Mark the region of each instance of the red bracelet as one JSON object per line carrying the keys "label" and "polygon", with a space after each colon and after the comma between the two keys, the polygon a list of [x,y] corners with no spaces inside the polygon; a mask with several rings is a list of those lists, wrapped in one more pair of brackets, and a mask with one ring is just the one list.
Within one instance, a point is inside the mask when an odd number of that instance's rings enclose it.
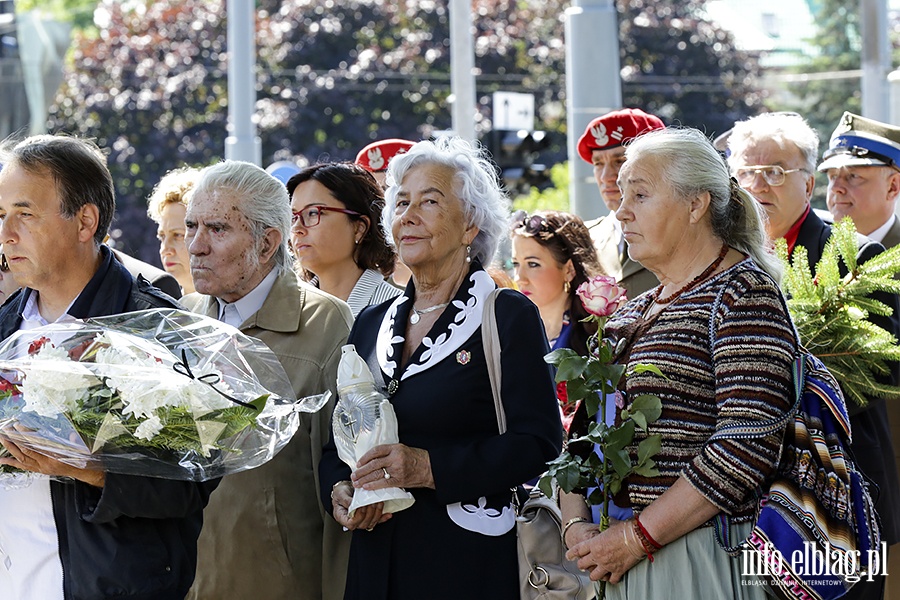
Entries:
{"label": "red bracelet", "polygon": [[632,519],[632,532],[639,543],[643,552],[652,564],[654,560],[653,555],[654,549],[644,537],[638,525],[634,519]]}
{"label": "red bracelet", "polygon": [[634,520],[641,532],[643,536],[652,547],[656,551],[660,550],[663,546],[654,540],[654,539],[640,521],[637,515],[636,517],[635,515]]}

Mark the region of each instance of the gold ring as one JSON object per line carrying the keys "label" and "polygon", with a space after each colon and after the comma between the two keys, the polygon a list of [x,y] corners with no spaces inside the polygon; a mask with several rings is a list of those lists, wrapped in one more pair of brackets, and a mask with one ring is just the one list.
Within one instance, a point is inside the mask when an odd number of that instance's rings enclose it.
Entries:
{"label": "gold ring", "polygon": [[386,468],[383,468],[384,475],[384,479],[391,479],[391,476],[389,472],[387,472]]}

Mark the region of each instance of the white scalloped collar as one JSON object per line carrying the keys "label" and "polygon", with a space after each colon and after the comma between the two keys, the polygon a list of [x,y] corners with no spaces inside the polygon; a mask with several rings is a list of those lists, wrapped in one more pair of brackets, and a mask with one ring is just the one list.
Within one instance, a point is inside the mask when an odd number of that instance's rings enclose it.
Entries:
{"label": "white scalloped collar", "polygon": [[425,371],[457,352],[461,346],[481,327],[484,301],[496,286],[490,275],[479,266],[474,266],[449,306],[439,318],[414,352],[399,378],[395,376],[405,340],[406,325],[413,303],[411,299],[414,288],[412,282],[403,294],[397,297],[387,311],[381,323],[376,344],[376,358],[387,380],[404,380],[411,376]]}

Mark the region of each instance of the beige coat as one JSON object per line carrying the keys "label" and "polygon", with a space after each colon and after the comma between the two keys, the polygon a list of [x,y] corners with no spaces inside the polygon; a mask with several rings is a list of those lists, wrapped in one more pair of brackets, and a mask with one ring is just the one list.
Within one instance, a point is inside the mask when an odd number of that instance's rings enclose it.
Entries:
{"label": "beige coat", "polygon": [[598,254],[598,258],[605,275],[615,278],[626,290],[628,299],[632,299],[644,292],[657,286],[659,283],[655,275],[640,264],[628,257],[627,253],[623,256],[619,253],[617,231],[613,222],[616,217],[612,214],[585,223],[588,228]]}
{"label": "beige coat", "polygon": [[[302,413],[301,427],[289,443],[269,464],[224,478],[204,511],[204,525],[199,540],[197,578],[187,598],[207,600],[249,599],[274,600],[339,600],[343,595],[350,539],[324,510],[319,499],[318,466],[322,448],[329,435],[334,399],[317,414]],[[334,390],[341,346],[346,342],[352,320],[347,304],[304,283],[289,270],[280,274],[261,309],[240,326],[241,331],[266,343],[281,360],[298,398]],[[219,309],[215,298],[194,293],[181,299],[189,310],[215,317]]]}

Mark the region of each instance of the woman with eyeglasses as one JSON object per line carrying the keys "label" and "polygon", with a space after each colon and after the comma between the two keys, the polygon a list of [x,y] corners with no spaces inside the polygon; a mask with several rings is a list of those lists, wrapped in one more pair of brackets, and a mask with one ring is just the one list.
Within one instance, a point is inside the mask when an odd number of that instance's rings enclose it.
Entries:
{"label": "woman with eyeglasses", "polygon": [[[388,188],[383,220],[412,276],[402,296],[360,312],[349,337],[395,408],[400,443],[375,447],[360,458],[353,472],[339,459],[333,441],[326,446],[320,466],[321,497],[338,523],[353,531],[345,600],[456,600],[464,598],[519,600],[520,588],[515,517],[511,489],[543,472],[546,462],[559,455],[562,433],[551,371],[543,360],[547,347],[536,307],[519,293],[503,289],[495,299],[495,321],[499,340],[500,399],[506,415],[506,433],[500,433],[483,343],[484,308],[497,286],[483,266],[492,260],[501,237],[508,233],[508,204],[490,163],[467,141],[454,137],[416,143],[407,153],[392,157],[388,167]],[[384,515],[382,503],[357,509],[351,519],[347,510],[357,489],[404,488],[416,498],[411,508]]]}
{"label": "woman with eyeglasses", "polygon": [[[596,580],[608,581],[606,592],[609,600],[688,598],[693,600],[760,599],[767,597],[760,579],[743,571],[741,558],[729,555],[716,543],[716,517],[727,516],[733,541],[746,539],[753,527],[761,489],[765,489],[777,470],[784,430],[755,439],[716,434],[737,421],[749,428],[777,420],[788,412],[792,404],[792,367],[797,348],[793,325],[778,284],[782,267],[767,245],[761,206],[739,185],[707,137],[696,129],[667,128],[644,134],[628,145],[618,181],[624,195],[615,215],[621,223],[630,256],[656,275],[661,285],[629,301],[610,318],[604,332],[614,342],[616,362],[626,368],[620,388],[625,408],[642,395],[656,395],[662,402],[662,415],[645,430],[638,429],[627,451],[635,464],[640,443],[650,435],[660,435],[659,451],[652,456],[659,474],[639,472],[627,476],[615,504],[633,509],[634,517],[614,523],[606,530],[571,546],[567,555]],[[663,376],[636,368],[643,363],[656,366]]]}
{"label": "woman with eyeglasses", "polygon": [[292,208],[291,246],[300,275],[326,292],[347,302],[354,317],[368,305],[377,304],[400,295],[401,290],[384,280],[392,271],[396,256],[378,222],[384,203],[383,192],[370,172],[353,162],[313,164],[291,177],[287,183]]}

